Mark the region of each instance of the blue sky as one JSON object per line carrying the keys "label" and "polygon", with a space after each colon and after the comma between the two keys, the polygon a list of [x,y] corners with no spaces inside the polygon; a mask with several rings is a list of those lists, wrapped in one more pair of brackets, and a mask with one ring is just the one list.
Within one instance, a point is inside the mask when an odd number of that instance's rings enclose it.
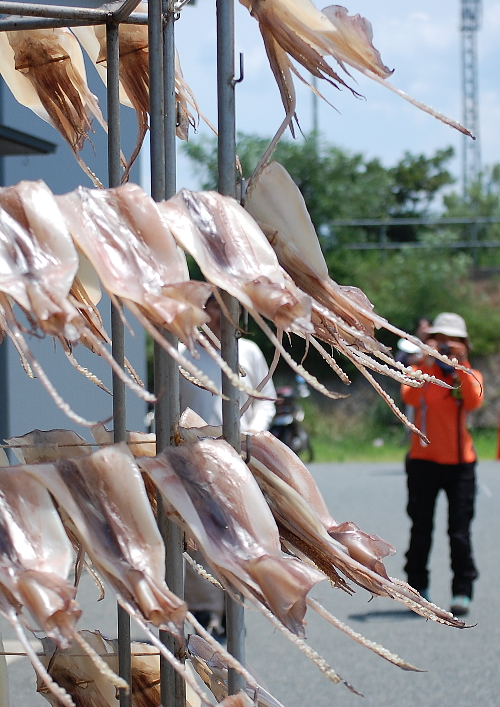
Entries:
{"label": "blue sky", "polygon": [[[421,0],[418,4],[399,0],[353,0],[346,6],[350,14],[360,13],[373,24],[375,46],[380,52],[384,63],[395,70],[391,80],[396,86],[453,118],[462,120],[460,61],[459,0]],[[452,167],[458,178],[461,168],[462,136],[353,70],[358,90],[367,100],[356,99],[346,90],[339,92],[322,81],[319,87],[339,112],[320,100],[319,113],[319,128],[327,140],[353,152],[361,152],[370,157],[379,157],[385,165],[394,164],[406,150],[429,155],[436,149],[454,145],[457,155]],[[282,121],[283,111],[277,88],[266,57],[257,23],[243,6],[236,2],[236,52],[244,53],[245,79],[237,88],[237,130],[271,136]],[[176,28],[176,41],[185,78],[196,96],[201,110],[211,121],[216,122],[215,36],[214,3],[210,0],[197,0],[197,5],[185,7]],[[482,27],[478,34],[480,109],[480,139],[483,165],[500,162],[500,81],[498,77],[500,58],[500,0],[483,0]],[[296,79],[299,119],[304,130],[310,130],[312,123],[312,93]],[[185,158],[179,156],[179,185],[195,188],[198,184]],[[207,132],[202,125],[199,132]]]}

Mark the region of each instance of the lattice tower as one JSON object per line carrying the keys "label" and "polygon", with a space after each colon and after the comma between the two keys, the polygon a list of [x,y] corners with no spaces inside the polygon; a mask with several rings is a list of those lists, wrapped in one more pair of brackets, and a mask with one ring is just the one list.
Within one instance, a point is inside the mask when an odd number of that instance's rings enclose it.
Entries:
{"label": "lattice tower", "polygon": [[464,197],[466,197],[470,186],[479,177],[481,169],[481,162],[479,132],[479,117],[477,51],[477,32],[479,28],[481,11],[481,0],[461,0],[461,34],[462,68],[463,124],[476,136],[476,141],[464,136],[463,141],[463,183]]}

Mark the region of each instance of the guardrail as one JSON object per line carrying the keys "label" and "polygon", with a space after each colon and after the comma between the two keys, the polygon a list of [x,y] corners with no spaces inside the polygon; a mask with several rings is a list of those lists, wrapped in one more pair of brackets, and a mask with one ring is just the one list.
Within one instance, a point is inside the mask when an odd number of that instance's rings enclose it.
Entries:
{"label": "guardrail", "polygon": [[[393,218],[371,219],[336,219],[329,224],[333,232],[327,237],[330,244],[350,250],[395,250],[403,248],[410,248],[419,249],[433,247],[459,249],[470,248],[474,249],[487,248],[500,248],[500,240],[482,240],[478,238],[479,227],[500,223],[500,217],[485,217],[463,218],[456,217],[442,218],[422,217],[420,218]],[[436,227],[470,225],[470,239],[466,240],[441,242],[435,244],[422,241],[392,241],[387,239],[387,228],[394,226],[432,226]],[[339,242],[335,235],[335,228],[349,228],[360,227],[376,227],[380,228],[379,240],[359,243],[349,243]]]}

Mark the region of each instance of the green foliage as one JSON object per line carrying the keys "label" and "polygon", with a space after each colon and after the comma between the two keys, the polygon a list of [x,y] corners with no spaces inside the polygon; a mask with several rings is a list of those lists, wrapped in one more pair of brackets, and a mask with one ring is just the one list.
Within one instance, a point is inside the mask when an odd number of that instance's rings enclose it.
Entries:
{"label": "green foliage", "polygon": [[455,192],[444,197],[443,202],[446,209],[445,215],[453,217],[470,217],[471,215],[489,217],[500,217],[500,164],[497,164],[492,167],[485,169],[483,173],[477,181],[473,183],[466,197]]}
{"label": "green foliage", "polygon": [[454,155],[452,146],[442,150],[437,150],[434,156],[427,158],[423,155],[416,155],[406,152],[402,160],[394,167],[388,170],[394,183],[392,189],[397,206],[392,215],[401,217],[408,216],[421,216],[426,214],[436,194],[445,186],[452,184],[455,180],[445,166]]}

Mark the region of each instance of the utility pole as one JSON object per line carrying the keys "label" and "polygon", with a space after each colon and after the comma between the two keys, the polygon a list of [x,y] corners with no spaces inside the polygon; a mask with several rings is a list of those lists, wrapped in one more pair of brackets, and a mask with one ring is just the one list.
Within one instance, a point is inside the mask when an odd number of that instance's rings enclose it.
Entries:
{"label": "utility pole", "polygon": [[463,193],[466,200],[470,186],[479,178],[481,170],[481,162],[479,132],[479,117],[477,53],[477,32],[479,28],[481,11],[481,0],[461,0],[461,43],[462,77],[463,123],[477,139],[472,141],[468,136],[463,136],[462,172]]}

